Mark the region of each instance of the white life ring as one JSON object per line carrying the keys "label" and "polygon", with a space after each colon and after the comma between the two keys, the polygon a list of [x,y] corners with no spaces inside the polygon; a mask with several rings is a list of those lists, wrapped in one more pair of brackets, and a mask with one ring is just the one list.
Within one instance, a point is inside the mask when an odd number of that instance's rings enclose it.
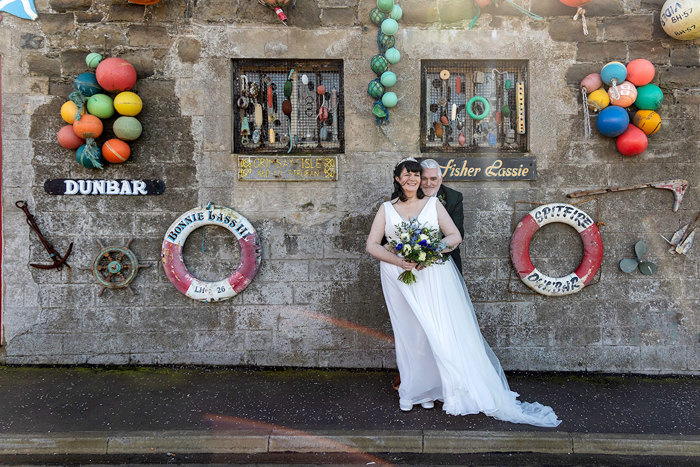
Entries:
{"label": "white life ring", "polygon": [[[561,203],[553,203],[540,206],[528,213],[518,224],[512,236],[510,250],[512,262],[520,278],[528,287],[541,294],[551,296],[560,296],[578,292],[591,282],[601,266],[603,254],[603,243],[598,227],[590,216],[572,205]],[[584,255],[580,265],[575,271],[564,277],[555,278],[548,276],[536,269],[531,260],[529,250],[530,242],[534,234],[540,227],[553,222],[565,223],[576,229],[583,241]]]}
{"label": "white life ring", "polygon": [[[252,281],[258,269],[261,259],[261,248],[259,238],[255,230],[248,220],[230,208],[211,205],[207,207],[200,207],[186,212],[170,225],[164,239],[161,253],[163,266],[167,277],[179,291],[192,299],[207,302],[225,300],[238,294]],[[238,267],[232,275],[220,281],[212,282],[202,281],[191,274],[184,263],[182,254],[184,243],[191,232],[204,225],[215,225],[223,227],[230,231],[237,237],[241,250],[241,261]]]}

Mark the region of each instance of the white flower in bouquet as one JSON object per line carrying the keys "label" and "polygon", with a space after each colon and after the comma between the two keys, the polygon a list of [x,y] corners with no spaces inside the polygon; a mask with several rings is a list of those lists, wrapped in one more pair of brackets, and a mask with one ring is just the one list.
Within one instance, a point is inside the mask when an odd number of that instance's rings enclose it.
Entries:
{"label": "white flower in bouquet", "polygon": [[[414,216],[409,222],[405,221],[395,227],[400,241],[391,240],[390,243],[398,255],[409,261],[418,263],[423,269],[434,264],[440,264],[444,263],[441,251],[446,248],[445,244],[440,241],[442,237],[438,230],[422,226]],[[398,279],[406,284],[410,284],[416,281],[413,271],[405,271],[399,275]]]}

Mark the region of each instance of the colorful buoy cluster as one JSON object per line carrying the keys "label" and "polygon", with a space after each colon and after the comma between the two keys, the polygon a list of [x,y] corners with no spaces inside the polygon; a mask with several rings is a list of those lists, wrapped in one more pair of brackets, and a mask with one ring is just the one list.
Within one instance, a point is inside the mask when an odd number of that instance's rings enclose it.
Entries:
{"label": "colorful buoy cluster", "polygon": [[[657,85],[651,83],[655,75],[655,69],[652,63],[645,59],[635,59],[626,66],[619,62],[610,62],[603,67],[600,73],[593,73],[583,79],[580,86],[585,103],[584,110],[598,113],[596,125],[600,133],[608,137],[615,137],[618,151],[625,156],[635,156],[641,154],[648,147],[648,137],[660,130],[661,118],[655,110],[660,106],[663,100],[663,93]],[[608,86],[607,91],[604,85]]]}
{"label": "colorful buoy cluster", "polygon": [[397,77],[395,73],[389,70],[390,66],[399,62],[401,55],[396,46],[396,40],[395,36],[398,31],[398,22],[403,15],[401,7],[392,0],[377,0],[377,7],[370,11],[370,21],[379,27],[377,38],[378,54],[372,57],[370,64],[372,71],[378,76],[368,84],[368,94],[375,100],[372,111],[378,125],[389,123],[389,113],[388,109],[397,106],[398,98],[395,92],[386,90],[396,85]]}
{"label": "colorful buoy cluster", "polygon": [[[127,142],[138,139],[142,132],[142,124],[134,117],[141,112],[143,105],[141,98],[131,90],[136,83],[137,75],[133,66],[124,59],[113,57],[105,59],[98,53],[89,53],[86,58],[86,65],[96,72],[85,72],[78,75],[74,83],[75,90],[61,108],[61,116],[67,124],[60,129],[57,136],[59,144],[66,149],[76,150],[76,162],[87,168],[103,169],[105,162],[116,163],[123,163],[130,157],[131,149]],[[119,115],[112,123],[113,132],[116,137],[103,142],[101,150],[94,141],[103,134],[104,126],[103,120],[111,119],[115,114]],[[106,93],[117,93],[113,98]]]}

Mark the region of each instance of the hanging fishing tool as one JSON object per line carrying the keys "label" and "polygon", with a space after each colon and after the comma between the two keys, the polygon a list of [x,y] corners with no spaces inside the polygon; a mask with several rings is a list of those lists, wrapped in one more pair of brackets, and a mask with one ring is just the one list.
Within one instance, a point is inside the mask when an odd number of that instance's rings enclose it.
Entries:
{"label": "hanging fishing tool", "polygon": [[683,227],[673,234],[672,238],[669,240],[662,236],[660,236],[674,247],[669,250],[670,253],[686,254],[692,246],[695,235],[695,229],[700,218],[700,210],[693,221]]}
{"label": "hanging fishing tool", "polygon": [[646,188],[650,187],[654,188],[671,190],[674,195],[674,199],[673,212],[677,211],[683,198],[683,196],[689,185],[687,181],[683,179],[672,179],[659,182],[647,183],[639,184],[630,186],[616,187],[611,187],[593,190],[583,190],[567,194],[567,197],[571,198],[587,196],[607,193]]}
{"label": "hanging fishing tool", "polygon": [[250,103],[250,100],[248,96],[249,90],[249,84],[246,76],[242,75],[240,78],[240,96],[237,101],[237,105],[240,110],[241,130],[240,128],[241,144],[248,144],[250,132],[248,119],[247,118],[246,113]]}
{"label": "hanging fishing tool", "polygon": [[[286,26],[288,26],[288,19],[281,7],[287,7],[293,0],[257,0],[262,5],[273,9],[280,21]],[[294,0],[294,4],[295,6],[296,0]]]}
{"label": "hanging fishing tool", "polygon": [[14,204],[25,213],[27,224],[34,230],[42,244],[49,254],[53,262],[51,265],[37,264],[30,263],[31,266],[40,269],[54,269],[61,270],[64,265],[70,268],[70,265],[66,262],[72,251],[73,244],[72,241],[65,255],[61,256],[56,250],[51,243],[46,240],[35,221],[34,216],[30,213],[26,201],[18,201]]}

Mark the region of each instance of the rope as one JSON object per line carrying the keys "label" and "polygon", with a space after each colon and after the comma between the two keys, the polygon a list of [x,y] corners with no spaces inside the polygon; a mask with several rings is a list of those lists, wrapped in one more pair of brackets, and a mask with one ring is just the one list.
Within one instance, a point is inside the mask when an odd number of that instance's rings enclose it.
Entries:
{"label": "rope", "polygon": [[377,32],[377,46],[381,54],[384,54],[389,47],[383,46],[381,43],[381,34],[382,36],[381,28],[379,28]]}
{"label": "rope", "polygon": [[78,91],[73,91],[75,92],[70,93],[69,98],[71,101],[75,103],[77,108],[77,112],[75,116],[75,120],[80,121],[81,117],[86,100],[84,95]]}
{"label": "rope", "polygon": [[479,5],[474,0],[474,6],[476,6],[477,12],[473,19],[472,20],[469,25],[469,29],[472,30],[477,21],[480,16],[481,12]]}
{"label": "rope", "polygon": [[621,98],[619,90],[617,86],[617,81],[618,80],[614,79],[612,81],[612,91],[611,98],[617,100]]}
{"label": "rope", "polygon": [[582,99],[584,118],[584,134],[585,138],[590,138],[592,132],[590,118],[589,110],[587,102],[587,91],[585,87],[581,88],[582,95]]}
{"label": "rope", "polygon": [[575,22],[578,18],[580,14],[581,15],[583,31],[584,35],[588,36],[588,31],[587,24],[585,16],[585,9],[581,7],[579,7],[576,14],[574,15],[573,19]]}
{"label": "rope", "polygon": [[[202,240],[201,249],[202,253],[205,253],[204,246],[206,231],[206,229],[203,229]],[[207,210],[211,210],[212,206],[211,200],[207,205],[205,209]]]}
{"label": "rope", "polygon": [[85,148],[83,152],[84,157],[88,159],[95,168],[100,169],[104,168],[102,164],[99,160],[94,154],[96,153],[99,154],[100,150],[98,149],[94,138],[87,138],[86,141]]}
{"label": "rope", "polygon": [[513,7],[521,12],[526,15],[536,20],[544,20],[544,18],[534,13],[515,3],[511,0],[504,0],[508,3]]}

